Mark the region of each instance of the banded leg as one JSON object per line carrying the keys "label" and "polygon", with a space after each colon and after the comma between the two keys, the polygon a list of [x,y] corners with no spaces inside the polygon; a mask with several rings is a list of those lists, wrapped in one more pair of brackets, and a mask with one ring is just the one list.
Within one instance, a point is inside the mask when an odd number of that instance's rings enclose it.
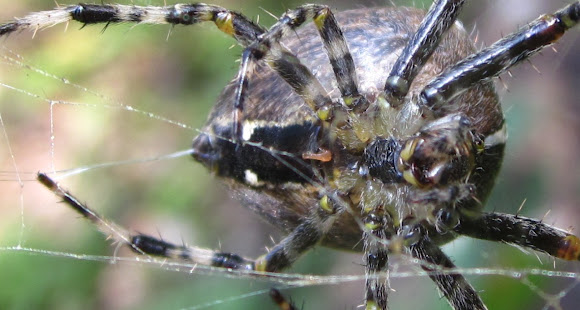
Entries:
{"label": "banded leg", "polygon": [[[388,289],[389,291],[388,279],[386,275],[381,275],[381,273],[386,273],[388,270],[388,252],[384,245],[376,240],[375,240],[365,232],[363,236],[365,249],[365,273],[366,277],[365,286],[365,309],[370,310],[387,309],[388,299]],[[378,234],[373,237],[382,238]]]}
{"label": "banded leg", "polygon": [[0,36],[27,29],[35,31],[62,23],[67,23],[71,21],[76,21],[85,25],[92,24],[131,23],[153,24],[192,25],[202,22],[211,21],[223,32],[235,38],[241,45],[246,46],[255,41],[258,36],[263,33],[264,29],[239,13],[228,10],[218,6],[199,3],[195,4],[177,4],[172,6],[158,7],[144,7],[140,6],[112,4],[108,5],[88,4],[80,4],[57,8],[53,10],[32,13],[22,18],[19,18],[12,22],[0,25]]}
{"label": "banded leg", "polygon": [[299,59],[278,43],[286,35],[302,25],[310,18],[314,21],[322,40],[334,72],[345,105],[354,108],[365,108],[368,104],[358,89],[358,81],[353,60],[342,32],[333,14],[327,6],[310,4],[301,6],[284,14],[260,39],[249,47],[256,60],[263,59],[294,89],[317,114],[321,120],[330,120],[332,116],[333,103],[326,91],[309,69],[302,65]]}
{"label": "banded leg", "polygon": [[308,20],[312,19],[315,24],[321,38],[335,75],[336,80],[344,102],[348,107],[367,107],[366,98],[362,97],[358,89],[358,79],[355,70],[354,61],[350,52],[345,38],[333,14],[328,6],[312,4],[308,4],[299,7],[284,14],[275,25],[274,24],[264,36],[263,41],[279,42],[283,36],[295,30]]}
{"label": "banded leg", "polygon": [[358,103],[366,102],[357,89],[357,80],[354,68],[354,64],[343,35],[333,15],[326,6],[306,5],[287,13],[266,34],[264,29],[239,13],[217,6],[198,3],[199,4],[179,4],[163,7],[146,7],[111,4],[107,5],[83,4],[68,6],[47,11],[33,13],[9,23],[0,25],[0,36],[27,29],[36,30],[71,21],[77,21],[85,25],[101,23],[105,25],[124,22],[156,24],[189,25],[207,21],[212,21],[223,32],[235,38],[239,44],[249,49],[243,54],[238,80],[238,88],[235,103],[233,128],[234,138],[239,140],[243,105],[245,100],[248,76],[254,61],[266,58],[268,64],[277,71],[319,116],[323,120],[329,120],[332,116],[332,101],[320,83],[303,64],[292,53],[281,46],[278,42],[284,33],[294,29],[304,23],[309,18],[314,19],[323,40],[336,75],[345,104],[363,106],[367,105]]}
{"label": "banded leg", "polygon": [[417,31],[407,44],[393,67],[386,82],[384,90],[387,99],[391,105],[396,107],[401,104],[402,100],[407,94],[414,79],[425,63],[430,57],[439,44],[440,40],[455,21],[465,1],[466,0],[440,0],[433,3],[425,17],[421,23]]}
{"label": "banded leg", "polygon": [[314,246],[325,235],[324,227],[329,228],[335,217],[321,210],[314,215],[323,217],[304,222],[266,254],[255,260],[248,259],[232,253],[219,253],[212,250],[197,247],[172,244],[157,238],[141,234],[132,234],[125,229],[107,221],[95,212],[82,203],[74,196],[62,188],[44,173],[38,173],[38,181],[59,197],[69,206],[91,222],[105,235],[113,239],[120,244],[127,246],[135,252],[141,255],[147,255],[163,257],[208,266],[239,270],[252,270],[264,272],[276,272],[288,267],[297,260],[300,255]]}
{"label": "banded leg", "polygon": [[379,210],[375,210],[363,216],[364,220],[365,231],[363,232],[365,272],[366,281],[365,282],[365,309],[368,310],[388,309],[388,291],[389,289],[388,278],[385,274],[388,270],[388,260],[389,248],[380,240],[389,240],[392,234],[385,229],[387,222],[392,221]]}
{"label": "banded leg", "polygon": [[[436,284],[451,305],[456,310],[483,310],[487,309],[483,302],[476,291],[460,273],[448,273],[448,269],[452,270],[455,266],[451,260],[445,254],[442,250],[426,237],[410,247],[411,255],[425,263],[422,267],[424,270],[430,272],[430,277]],[[438,270],[444,271],[444,273],[437,273]],[[435,265],[442,268],[433,268]]]}
{"label": "banded leg", "polygon": [[465,216],[461,218],[460,223],[454,230],[458,233],[464,235],[474,238],[517,245],[539,251],[561,259],[570,260],[580,260],[580,238],[543,223],[538,220],[509,214],[495,213],[483,213],[480,217],[473,218]]}
{"label": "banded leg", "polygon": [[499,75],[520,61],[528,58],[543,48],[555,42],[569,29],[577,25],[580,21],[580,0],[552,14],[542,16],[519,30],[509,35],[487,48],[464,59],[442,73],[429,83],[420,94],[420,102],[425,113],[432,113],[438,117],[440,107],[476,84]]}
{"label": "banded leg", "polygon": [[241,125],[242,123],[243,107],[247,96],[247,89],[249,82],[249,74],[257,61],[263,60],[287,82],[292,88],[318,116],[322,121],[329,121],[332,117],[332,112],[333,102],[320,82],[300,60],[291,52],[285,48],[277,41],[270,41],[268,34],[267,32],[263,38],[247,47],[242,54],[240,69],[236,81],[237,85],[234,106],[234,120],[233,125],[234,139],[237,141],[242,141]]}
{"label": "banded leg", "polygon": [[243,53],[237,82],[234,117],[234,139],[241,141],[241,128],[243,108],[246,97],[246,89],[248,85],[248,72],[252,71],[255,61],[265,59],[268,65],[276,71],[293,89],[317,115],[323,121],[332,120],[334,104],[324,88],[319,81],[297,57],[279,43],[283,37],[303,24],[309,19],[313,19],[321,37],[335,75],[341,95],[346,106],[358,110],[365,110],[368,103],[358,90],[358,81],[352,56],[349,51],[345,38],[333,14],[327,6],[321,5],[308,4],[287,12],[265,33],[255,42],[246,48]]}
{"label": "banded leg", "polygon": [[[223,32],[232,37],[241,45],[245,47],[256,41],[258,37],[264,33],[265,29],[250,20],[241,14],[218,6],[199,3],[195,4],[179,4],[163,7],[144,7],[112,4],[108,5],[84,4],[75,5],[59,8],[53,10],[33,13],[9,23],[0,25],[0,36],[27,29],[36,30],[62,23],[66,23],[70,21],[77,21],[84,24],[103,24],[107,26],[112,23],[130,22],[135,23],[185,25],[192,25],[202,22],[211,21]],[[234,128],[235,138],[239,135],[241,125],[240,116],[242,110],[243,94],[244,87],[240,86],[240,96],[235,103]],[[243,78],[241,69],[240,78],[240,85],[247,83]],[[248,69],[242,67],[244,73]]]}

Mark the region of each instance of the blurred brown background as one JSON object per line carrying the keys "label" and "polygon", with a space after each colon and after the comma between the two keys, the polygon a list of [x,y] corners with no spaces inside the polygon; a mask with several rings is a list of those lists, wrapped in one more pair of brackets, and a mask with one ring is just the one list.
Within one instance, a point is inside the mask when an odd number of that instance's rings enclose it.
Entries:
{"label": "blurred brown background", "polygon": [[[35,172],[70,169],[111,162],[149,158],[187,149],[220,91],[237,71],[240,48],[209,24],[196,27],[176,27],[166,40],[170,26],[111,25],[103,34],[101,26],[89,26],[78,32],[79,24],[70,24],[65,34],[63,24],[37,33],[33,40],[29,31],[0,40],[0,114],[4,133],[0,139],[0,247],[0,309],[252,309],[272,306],[267,294],[235,300],[239,296],[275,285],[267,282],[172,272],[127,264],[112,264],[6,249],[15,246],[80,254],[113,255],[114,248],[88,223],[58,203],[58,199],[34,181]],[[559,43],[523,65],[503,76],[497,88],[503,99],[510,136],[504,168],[487,209],[515,213],[526,198],[521,215],[538,218],[562,228],[576,227],[575,233],[580,235],[580,165],[577,160],[580,149],[580,29],[574,29]],[[61,180],[61,184],[106,217],[134,231],[163,236],[166,240],[217,248],[255,258],[282,236],[233,201],[203,168],[185,157],[137,164],[119,164],[78,174]],[[578,281],[546,276],[532,276],[521,279],[489,274],[480,267],[500,271],[537,268],[580,273],[580,264],[569,264],[504,245],[461,239],[445,247],[459,267],[471,268],[470,279],[491,309],[541,309],[549,302],[560,302],[563,309],[577,309],[580,293]],[[572,1],[513,0],[488,0],[469,3],[461,16],[467,30],[473,29],[479,44],[488,45],[543,13],[552,12]],[[306,309],[353,309],[362,302],[363,281],[339,284],[326,284],[283,291]],[[434,286],[426,276],[392,277],[391,309],[449,309],[445,301],[439,298]],[[361,256],[319,248],[306,255],[291,272],[331,275],[362,273]],[[276,21],[260,8],[277,15],[304,2],[298,1],[219,1],[211,2],[242,12],[268,26]],[[2,2],[0,20],[6,21],[29,12],[53,8],[53,0]],[[323,1],[337,10],[392,4],[375,1]],[[187,125],[187,129],[138,113],[125,111],[122,107],[130,106]],[[88,88],[91,92],[34,72],[33,67]],[[396,1],[398,5],[428,6],[430,1]],[[163,5],[163,1],[133,0],[136,5]],[[418,270],[403,262],[398,265],[402,271]],[[535,285],[547,296],[530,289]],[[51,119],[54,127],[51,140]],[[203,306],[222,301],[214,306]]]}

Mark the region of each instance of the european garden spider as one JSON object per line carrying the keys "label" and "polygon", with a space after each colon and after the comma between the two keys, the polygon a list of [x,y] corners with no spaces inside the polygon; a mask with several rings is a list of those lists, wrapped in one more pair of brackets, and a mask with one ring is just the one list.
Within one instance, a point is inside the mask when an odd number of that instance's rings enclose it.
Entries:
{"label": "european garden spider", "polygon": [[[52,11],[35,13],[0,26],[0,36],[26,29],[34,30],[73,20],[86,24],[128,22],[186,24],[212,22],[244,47],[238,76],[224,90],[201,133],[194,139],[191,155],[224,181],[241,202],[289,235],[256,260],[195,247],[171,244],[159,238],[130,232],[112,226],[42,172],[38,180],[107,234],[141,254],[236,270],[254,270],[260,272],[278,272],[292,265],[300,255],[319,243],[330,247],[364,252],[363,264],[367,276],[363,298],[366,309],[386,309],[388,292],[388,256],[404,255],[418,260],[454,309],[485,309],[484,302],[439,247],[461,235],[518,245],[569,260],[580,258],[580,240],[575,236],[534,219],[482,210],[501,164],[507,135],[502,111],[490,80],[544,46],[553,43],[580,19],[580,1],[539,19],[488,48],[476,53],[465,30],[455,20],[465,1],[436,1],[425,18],[420,10],[405,8],[357,9],[334,14],[327,6],[303,5],[288,11],[270,28],[263,28],[242,15],[217,6],[202,4],[144,7],[102,4],[63,6]],[[302,23],[315,21],[319,36],[314,28],[299,28]]]}

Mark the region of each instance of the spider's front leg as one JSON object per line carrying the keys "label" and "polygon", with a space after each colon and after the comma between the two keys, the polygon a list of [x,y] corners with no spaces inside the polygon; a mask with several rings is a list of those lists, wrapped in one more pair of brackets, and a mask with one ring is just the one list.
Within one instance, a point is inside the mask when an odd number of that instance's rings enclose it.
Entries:
{"label": "spider's front leg", "polygon": [[566,31],[577,25],[580,21],[580,1],[577,1],[552,14],[542,16],[515,32],[498,41],[492,45],[468,57],[446,70],[429,83],[420,94],[420,101],[425,114],[437,117],[443,115],[449,102],[470,88],[499,75],[523,60],[527,59],[545,47],[552,44],[562,37]]}
{"label": "spider's front leg", "polygon": [[438,46],[443,36],[456,20],[466,0],[438,0],[433,3],[418,29],[403,50],[393,66],[385,84],[384,91],[387,99],[392,106],[399,106],[402,102],[403,98],[407,95],[413,81]]}
{"label": "spider's front leg", "polygon": [[511,244],[543,252],[555,257],[566,260],[576,261],[580,260],[580,238],[564,231],[546,224],[538,220],[515,215],[491,212],[493,213],[483,213],[478,216],[469,216],[463,215],[460,220],[460,224],[454,229],[457,233],[474,238]]}

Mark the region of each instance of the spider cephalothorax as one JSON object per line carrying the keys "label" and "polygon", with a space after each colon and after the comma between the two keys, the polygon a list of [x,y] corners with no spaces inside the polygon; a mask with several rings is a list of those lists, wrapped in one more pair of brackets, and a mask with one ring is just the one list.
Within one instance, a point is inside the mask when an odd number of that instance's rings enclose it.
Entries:
{"label": "spider cephalothorax", "polygon": [[[482,210],[501,164],[506,138],[504,119],[491,79],[555,40],[580,21],[580,2],[576,2],[551,15],[544,16],[486,49],[476,52],[461,24],[456,19],[464,1],[441,1],[434,3],[428,13],[409,8],[360,9],[334,14],[324,5],[305,5],[284,14],[273,27],[265,29],[239,14],[217,6],[200,4],[148,7],[113,5],[77,5],[39,13],[0,26],[0,35],[27,28],[36,28],[73,20],[87,24],[123,22],[188,24],[210,21],[244,47],[239,74],[223,91],[201,134],[193,140],[192,156],[221,178],[245,205],[289,235],[257,260],[195,247],[177,246],[152,237],[115,231],[116,237],[139,253],[178,259],[224,268],[276,272],[291,266],[299,256],[319,243],[326,246],[364,252],[364,267],[367,275],[365,297],[367,309],[386,309],[388,292],[387,273],[389,255],[403,252],[417,258],[454,309],[485,309],[485,305],[474,289],[461,274],[453,272],[454,264],[438,247],[460,235],[524,246],[567,260],[580,259],[580,242],[577,237],[533,219]],[[109,232],[103,220],[43,173],[38,179],[84,216],[97,223],[102,230]],[[312,19],[316,28],[298,28]]]}

